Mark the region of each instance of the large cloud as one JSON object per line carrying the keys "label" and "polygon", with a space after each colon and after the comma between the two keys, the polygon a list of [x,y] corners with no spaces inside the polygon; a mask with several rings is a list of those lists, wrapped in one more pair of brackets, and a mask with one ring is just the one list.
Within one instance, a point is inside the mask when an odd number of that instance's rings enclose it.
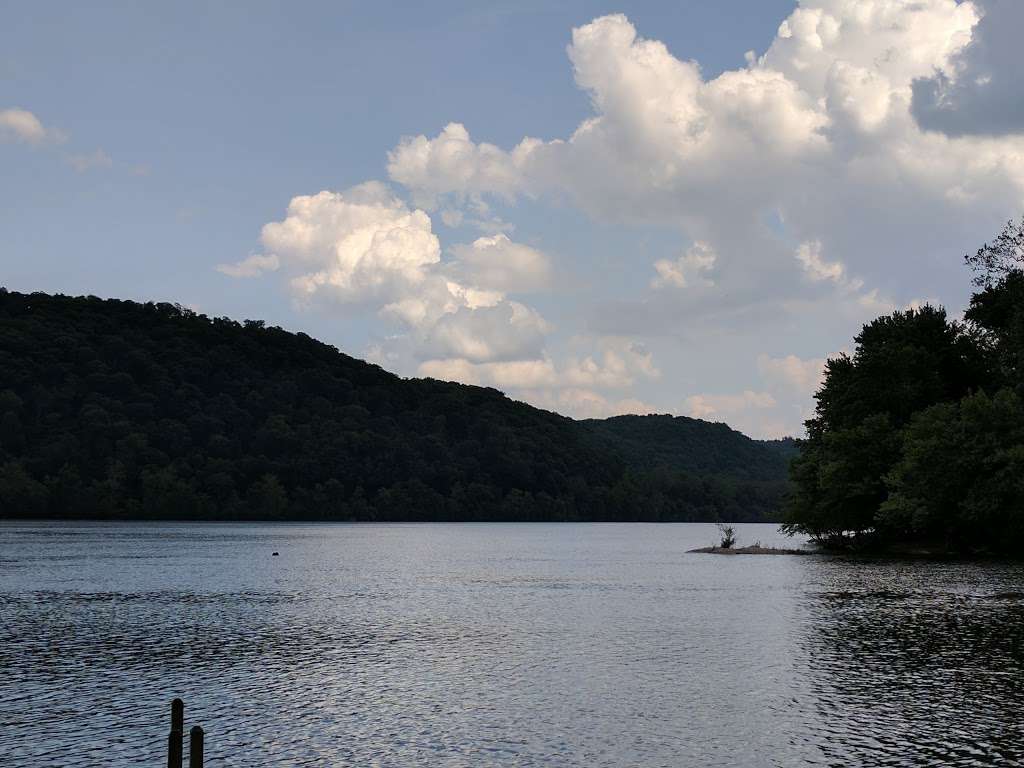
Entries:
{"label": "large cloud", "polygon": [[538,359],[543,353],[546,333],[550,327],[537,312],[518,302],[500,301],[492,306],[482,307],[462,306],[453,312],[445,314],[427,330],[421,349],[422,356],[434,358],[456,358],[476,362]]}
{"label": "large cloud", "polygon": [[[749,67],[705,79],[697,63],[676,57],[662,42],[642,38],[624,15],[605,16],[574,30],[568,52],[577,85],[588,94],[594,111],[568,137],[549,139],[527,137],[511,150],[473,141],[464,125],[452,122],[433,138],[424,135],[403,139],[389,155],[389,174],[415,197],[441,209],[505,204],[518,199],[568,201],[599,222],[667,226],[698,246],[680,256],[634,265],[647,273],[648,293],[601,298],[589,311],[591,332],[679,338],[706,355],[715,348],[705,339],[728,338],[732,355],[745,348],[753,375],[778,380],[779,370],[757,365],[757,339],[799,333],[817,346],[793,351],[817,362],[872,316],[963,284],[958,255],[988,237],[993,227],[1024,206],[1024,137],[1009,130],[1024,90],[1011,75],[1020,68],[1009,57],[1022,4],[939,0],[805,0],[780,25],[775,39],[762,55],[748,54]],[[796,430],[797,394],[771,393],[775,406],[743,384],[721,394],[699,394],[682,409],[709,413],[772,412]],[[977,107],[980,92],[999,94],[1004,122],[990,118],[988,129],[956,129],[949,113]],[[930,116],[922,95],[928,82],[944,89]]]}
{"label": "large cloud", "polygon": [[[606,16],[575,30],[569,50],[577,83],[589,93],[596,112],[565,139],[544,141],[528,137],[510,151],[472,141],[463,125],[451,124],[433,139],[421,136],[404,140],[390,154],[389,173],[416,197],[458,205],[460,197],[566,196],[600,220],[655,222],[675,226],[714,249],[726,282],[741,301],[763,288],[784,289],[795,267],[788,255],[797,243],[818,241],[842,263],[865,262],[868,279],[881,276],[896,253],[916,247],[919,254],[939,242],[957,241],[985,215],[993,222],[1024,201],[1024,142],[1013,137],[999,142],[984,138],[956,139],[922,131],[910,112],[912,82],[940,71],[952,71],[980,16],[974,5],[947,0],[807,0],[784,22],[769,50],[746,69],[727,72],[705,81],[697,64],[677,59],[659,42],[642,39],[624,15]],[[764,226],[767,219],[781,222],[779,229]]]}
{"label": "large cloud", "polygon": [[456,280],[473,286],[486,286],[490,289],[512,292],[525,292],[546,290],[551,287],[551,265],[546,255],[534,248],[511,241],[507,235],[500,234],[490,237],[482,237],[467,245],[455,245],[452,250],[456,258],[451,271]]}
{"label": "large cloud", "polygon": [[[535,309],[506,297],[506,291],[541,287],[549,268],[545,254],[500,235],[453,247],[455,258],[443,263],[440,241],[434,232],[430,215],[421,209],[411,209],[380,182],[368,182],[341,192],[328,191],[292,198],[284,220],[265,224],[260,235],[265,254],[254,254],[234,264],[217,265],[220,272],[232,278],[256,277],[268,272],[282,272],[298,304],[330,310],[375,311],[382,320],[400,329],[384,342],[393,346],[400,341],[418,359],[463,360],[473,364],[541,359],[550,326]],[[388,359],[389,350],[379,343],[374,349],[378,358]]]}
{"label": "large cloud", "polygon": [[654,413],[659,409],[628,394],[638,382],[658,379],[661,373],[654,363],[652,354],[642,345],[624,338],[606,338],[599,341],[576,339],[574,343],[591,347],[588,354],[566,354],[562,362],[556,362],[545,352],[537,359],[490,362],[477,362],[467,356],[427,360],[420,364],[417,372],[422,376],[496,387],[537,405],[581,418],[600,417],[621,413]]}
{"label": "large cloud", "polygon": [[924,128],[955,136],[974,134],[995,136],[1024,133],[1024,91],[1021,87],[1020,39],[1024,26],[1024,4],[1017,0],[985,0],[981,5],[983,16],[975,30],[970,43],[953,57],[948,67],[937,70],[933,75],[915,80],[913,84],[913,114]]}
{"label": "large cloud", "polygon": [[[603,16],[573,31],[568,53],[576,83],[589,97],[593,109],[567,137],[526,138],[510,149],[473,139],[464,125],[452,121],[437,134],[402,138],[388,156],[387,171],[417,207],[411,208],[380,186],[295,199],[285,221],[264,228],[266,254],[276,256],[298,295],[349,305],[368,302],[386,319],[403,327],[402,358],[422,373],[499,386],[571,413],[644,406],[633,391],[654,381],[621,346],[601,348],[610,339],[642,339],[676,354],[673,376],[686,379],[686,396],[662,393],[663,408],[728,418],[762,435],[798,429],[820,361],[873,315],[963,286],[959,256],[1024,206],[1024,136],[1010,129],[1014,107],[998,118],[977,99],[1000,90],[1003,105],[1019,104],[1021,87],[1007,76],[1019,67],[1003,58],[1019,5],[941,0],[804,0],[782,23],[766,52],[748,54],[748,67],[706,78],[697,63],[676,56],[661,42],[643,38],[624,15]],[[585,275],[596,296],[556,310],[563,334],[587,333],[598,346],[588,354],[553,351],[564,343],[535,310],[508,295],[550,287],[558,294],[546,256],[500,235],[442,249],[430,221],[435,210],[450,227],[472,222],[492,232],[509,230],[502,218],[523,198],[534,206],[571,204],[601,225],[622,224],[676,233],[677,246],[637,261],[630,252],[618,255],[626,280]],[[967,111],[986,116],[980,124],[957,123]],[[602,267],[617,257],[602,252]],[[401,357],[381,346],[386,360]],[[616,355],[628,363],[617,373]]]}
{"label": "large cloud", "polygon": [[452,122],[432,141],[423,136],[406,139],[395,151],[389,153],[388,171],[391,178],[409,188],[416,203],[430,209],[436,208],[441,197],[451,195],[460,200],[476,198],[485,193],[495,193],[510,198],[522,189],[521,176],[517,168],[517,157],[530,154],[526,146],[509,154],[492,144],[472,142],[464,126]]}
{"label": "large cloud", "polygon": [[369,182],[342,193],[324,191],[315,195],[294,197],[289,204],[287,219],[264,225],[261,238],[265,248],[285,264],[295,266],[301,273],[292,278],[292,287],[299,296],[308,298],[326,292],[340,301],[357,301],[378,296],[392,296],[426,280],[426,267],[440,262],[440,243],[432,228],[429,216],[422,211],[409,209],[380,183]]}

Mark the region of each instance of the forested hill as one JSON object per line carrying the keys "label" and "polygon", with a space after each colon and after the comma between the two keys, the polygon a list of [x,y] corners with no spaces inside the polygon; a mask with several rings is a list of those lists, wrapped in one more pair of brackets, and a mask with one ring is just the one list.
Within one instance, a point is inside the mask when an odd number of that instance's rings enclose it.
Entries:
{"label": "forested hill", "polygon": [[0,289],[0,517],[74,517],[180,519],[482,520],[774,520],[787,486],[785,448],[750,440],[722,425],[667,416],[577,422],[509,399],[496,390],[428,380],[404,380],[306,336],[252,322],[211,319],[176,305],[15,293]]}
{"label": "forested hill", "polygon": [[594,435],[593,445],[615,455],[636,471],[655,468],[666,468],[701,475],[717,475],[758,481],[771,482],[786,474],[790,461],[797,451],[794,440],[756,441],[721,423],[713,423],[681,416],[659,415],[637,416],[630,415],[581,421]]}

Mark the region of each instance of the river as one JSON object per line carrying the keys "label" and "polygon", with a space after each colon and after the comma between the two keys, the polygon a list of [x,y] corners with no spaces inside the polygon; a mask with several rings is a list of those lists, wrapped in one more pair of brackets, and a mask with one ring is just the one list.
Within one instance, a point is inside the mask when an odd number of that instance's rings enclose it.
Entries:
{"label": "river", "polygon": [[[200,723],[206,731],[207,766],[245,768],[280,766],[530,766],[626,767],[855,765],[864,766],[991,766],[1024,764],[1024,566],[1018,564],[849,559],[829,556],[721,556],[686,553],[716,540],[713,525],[526,524],[316,525],[268,524],[38,523],[0,521],[0,765],[16,768],[163,765],[172,697],[186,701],[186,728]],[[739,525],[739,544],[794,545],[769,525]]]}

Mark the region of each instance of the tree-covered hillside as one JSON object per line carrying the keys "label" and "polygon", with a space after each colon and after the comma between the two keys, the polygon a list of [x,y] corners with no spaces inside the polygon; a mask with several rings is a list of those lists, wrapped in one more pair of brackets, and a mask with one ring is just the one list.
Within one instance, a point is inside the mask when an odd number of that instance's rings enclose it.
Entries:
{"label": "tree-covered hillside", "polygon": [[0,516],[192,519],[464,520],[756,520],[774,517],[786,487],[785,470],[773,447],[753,442],[724,426],[691,420],[652,419],[580,423],[509,399],[496,390],[428,380],[404,380],[306,336],[252,322],[211,319],[175,305],[14,293],[0,290]]}
{"label": "tree-covered hillside", "polygon": [[785,475],[790,460],[796,453],[795,441],[791,439],[770,441],[753,440],[723,423],[713,423],[681,416],[659,415],[637,416],[628,415],[601,419],[591,419],[580,422],[594,434],[593,446],[614,454],[635,471],[659,467],[685,471],[693,474],[727,476],[757,482],[777,483],[779,477]]}

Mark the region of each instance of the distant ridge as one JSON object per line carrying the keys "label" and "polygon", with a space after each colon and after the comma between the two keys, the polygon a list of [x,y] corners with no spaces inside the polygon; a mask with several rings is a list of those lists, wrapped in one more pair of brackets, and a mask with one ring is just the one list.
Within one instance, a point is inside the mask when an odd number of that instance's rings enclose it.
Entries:
{"label": "distant ridge", "polygon": [[791,441],[756,442],[725,426],[682,417],[656,416],[577,421],[511,400],[496,390],[426,379],[403,379],[302,334],[264,327],[263,322],[209,318],[177,305],[0,291],[0,516],[168,519],[436,520],[653,520],[775,520],[787,487],[786,466],[794,450]]}
{"label": "distant ridge", "polygon": [[789,460],[798,452],[793,439],[765,441],[753,440],[723,423],[712,423],[684,416],[654,415],[641,416],[625,415],[598,420],[592,419],[580,422],[595,434],[594,443],[611,452],[635,470],[665,467],[701,475],[719,475],[758,481],[773,481],[786,475]]}

